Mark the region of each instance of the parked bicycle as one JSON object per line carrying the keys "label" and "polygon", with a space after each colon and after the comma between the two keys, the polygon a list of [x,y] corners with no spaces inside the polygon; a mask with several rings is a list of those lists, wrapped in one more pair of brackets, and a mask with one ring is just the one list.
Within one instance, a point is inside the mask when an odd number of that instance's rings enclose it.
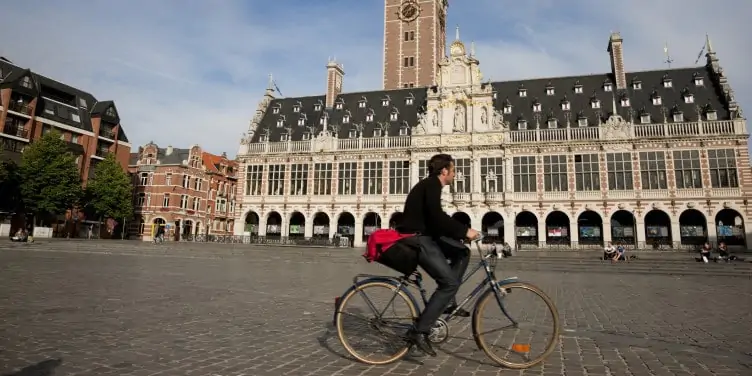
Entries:
{"label": "parked bicycle", "polygon": [[[481,269],[485,271],[485,279],[450,313],[439,319],[433,327],[429,336],[431,343],[439,345],[447,341],[450,335],[450,322],[456,318],[457,311],[478,297],[473,310],[471,328],[476,345],[491,359],[502,366],[515,369],[526,369],[541,363],[552,353],[558,340],[560,328],[558,312],[552,300],[539,288],[529,283],[518,281],[517,276],[497,281],[495,271],[496,261],[504,256],[493,244],[484,251],[481,247],[481,238],[473,241],[481,258],[479,263],[462,279],[462,285]],[[401,276],[388,276],[359,274],[354,277],[353,284],[335,303],[334,323],[340,341],[348,353],[361,362],[372,365],[381,365],[395,362],[410,353],[411,345],[403,339],[405,334],[419,316],[421,307],[408,287],[412,286],[419,290],[424,307],[427,301],[426,291],[423,286],[421,273],[417,272],[417,257],[415,266],[408,267],[413,270]],[[358,339],[371,339],[375,337],[384,337],[386,347],[390,347],[390,354],[380,357],[374,356],[372,351],[355,349]],[[528,292],[542,304],[541,308],[525,304],[520,307],[523,311],[512,315],[509,310],[513,306],[506,304],[508,299],[523,295]],[[354,318],[376,334],[375,336],[361,334],[345,335],[345,325],[349,318]],[[537,332],[520,321],[530,319],[549,326],[548,333],[540,340],[533,339],[531,335]],[[386,292],[387,307],[377,308],[372,297],[379,292]],[[495,330],[484,330],[494,318],[506,319],[507,324]],[[401,315],[389,309],[392,303],[402,302],[404,309]],[[365,308],[355,308],[348,312],[360,296],[365,302]],[[502,314],[489,314],[485,311],[498,306]],[[502,338],[490,338],[486,336],[498,332]],[[501,347],[503,357],[494,351],[496,347]],[[500,345],[500,341],[509,341],[507,346]],[[530,355],[535,350],[540,350],[539,355]],[[505,358],[510,355],[518,359],[512,360]],[[540,318],[546,314],[550,314],[550,318]]]}

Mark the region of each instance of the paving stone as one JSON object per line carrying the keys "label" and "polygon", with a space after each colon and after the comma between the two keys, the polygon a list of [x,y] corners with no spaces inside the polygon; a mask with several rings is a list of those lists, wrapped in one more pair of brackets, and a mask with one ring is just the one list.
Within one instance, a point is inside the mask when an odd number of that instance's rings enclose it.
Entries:
{"label": "paving stone", "polygon": [[[515,265],[499,263],[498,276],[514,275],[538,285],[556,301],[563,327],[559,345],[543,365],[522,371],[502,370],[475,348],[468,319],[451,324],[451,339],[441,346],[438,357],[413,356],[388,366],[366,366],[348,358],[331,325],[334,298],[342,294],[356,273],[395,274],[380,266],[364,263],[359,251],[178,243],[156,245],[133,242],[101,242],[57,241],[29,246],[0,244],[0,376],[21,371],[65,375],[361,375],[702,375],[748,375],[752,359],[752,325],[732,315],[747,315],[752,284],[737,276],[682,276],[591,273],[580,267],[569,272],[514,269]],[[460,294],[467,294],[473,286],[463,286]],[[480,274],[470,281],[477,284]]]}

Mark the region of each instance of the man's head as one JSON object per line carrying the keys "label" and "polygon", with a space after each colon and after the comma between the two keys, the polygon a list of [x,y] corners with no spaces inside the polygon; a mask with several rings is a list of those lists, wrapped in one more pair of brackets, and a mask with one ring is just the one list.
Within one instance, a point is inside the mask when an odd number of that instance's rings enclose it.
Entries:
{"label": "man's head", "polygon": [[437,176],[444,186],[452,183],[455,177],[455,167],[453,158],[447,154],[439,154],[432,156],[428,163],[428,172],[429,176]]}

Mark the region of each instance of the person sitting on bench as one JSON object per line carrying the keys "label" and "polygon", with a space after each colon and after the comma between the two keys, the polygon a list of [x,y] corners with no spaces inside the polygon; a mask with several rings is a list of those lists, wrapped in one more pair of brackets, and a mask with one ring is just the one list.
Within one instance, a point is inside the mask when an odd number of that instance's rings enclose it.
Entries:
{"label": "person sitting on bench", "polygon": [[701,261],[707,263],[708,263],[711,258],[711,253],[712,247],[709,242],[705,242],[701,249],[700,250],[700,258],[696,261]]}
{"label": "person sitting on bench", "polygon": [[11,241],[14,242],[26,242],[28,239],[28,234],[24,229],[20,228],[18,230],[12,238],[11,236]]}
{"label": "person sitting on bench", "polygon": [[616,250],[616,248],[612,245],[611,241],[610,243],[609,241],[604,249],[603,260],[606,260],[611,259],[613,263],[613,258],[617,255]]}

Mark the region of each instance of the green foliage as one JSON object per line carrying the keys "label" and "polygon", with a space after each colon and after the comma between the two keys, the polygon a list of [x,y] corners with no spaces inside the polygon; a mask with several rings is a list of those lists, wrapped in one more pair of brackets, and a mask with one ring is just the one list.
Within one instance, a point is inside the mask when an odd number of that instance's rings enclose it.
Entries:
{"label": "green foliage", "polygon": [[14,212],[18,210],[21,205],[20,194],[20,183],[18,173],[18,166],[14,163],[10,161],[3,161],[0,155],[0,211],[7,211]]}
{"label": "green foliage", "polygon": [[58,215],[73,207],[81,199],[82,189],[80,175],[75,156],[70,153],[66,142],[60,139],[60,134],[52,130],[38,140],[26,147],[22,155],[18,173],[20,185],[21,200],[26,211],[39,217],[47,215]]}
{"label": "green foliage", "polygon": [[117,220],[128,219],[132,218],[133,214],[132,197],[132,185],[129,177],[118,162],[112,153],[94,167],[94,176],[89,179],[85,191],[83,202],[86,212],[92,213],[99,218],[112,218]]}

